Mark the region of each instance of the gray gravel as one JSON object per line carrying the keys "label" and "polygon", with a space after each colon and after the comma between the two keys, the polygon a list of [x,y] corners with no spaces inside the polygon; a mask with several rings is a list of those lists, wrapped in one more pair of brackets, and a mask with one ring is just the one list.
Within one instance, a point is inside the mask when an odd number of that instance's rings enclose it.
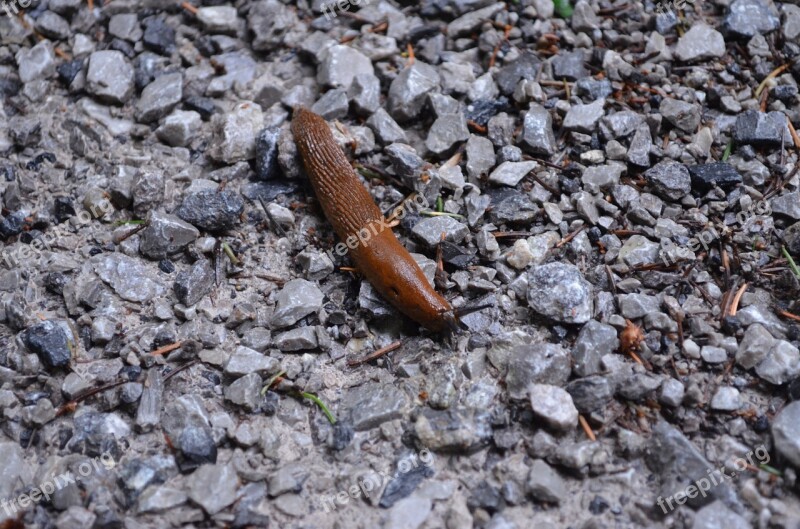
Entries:
{"label": "gray gravel", "polygon": [[[19,502],[66,472],[81,477],[17,512],[25,528],[113,528],[230,527],[433,529],[618,528],[723,529],[752,527],[797,529],[800,407],[800,283],[786,254],[800,262],[800,158],[788,124],[800,128],[800,6],[769,0],[666,4],[579,0],[565,19],[550,0],[449,0],[352,2],[267,0],[197,2],[195,8],[149,2],[50,0],[16,8],[24,16],[0,16],[0,468],[0,500]],[[308,183],[289,127],[296,105],[320,113],[380,209],[388,215],[404,204],[393,230],[422,268],[427,279],[462,315],[463,331],[453,336],[431,334],[397,312],[352,268]],[[17,515],[0,503],[0,525],[12,527]]]}

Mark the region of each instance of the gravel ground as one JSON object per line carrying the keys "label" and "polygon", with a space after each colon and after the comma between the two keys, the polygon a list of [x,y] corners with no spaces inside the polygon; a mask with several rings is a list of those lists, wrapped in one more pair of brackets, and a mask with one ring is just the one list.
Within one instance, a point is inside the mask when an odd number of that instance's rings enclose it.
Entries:
{"label": "gravel ground", "polygon": [[[661,3],[591,0],[555,9],[550,0],[298,1],[206,0],[200,5],[139,0],[3,2],[0,33],[0,487],[2,528],[95,528],[230,527],[438,529],[609,528],[800,529],[797,471],[800,466],[800,280],[800,163],[800,96],[800,4],[758,0]],[[453,306],[493,305],[462,318],[467,330],[451,337],[431,334],[396,312],[353,272],[307,181],[289,128],[292,109],[300,104],[322,114],[383,212],[416,198],[394,231]],[[396,342],[401,345],[376,359],[367,356]]]}

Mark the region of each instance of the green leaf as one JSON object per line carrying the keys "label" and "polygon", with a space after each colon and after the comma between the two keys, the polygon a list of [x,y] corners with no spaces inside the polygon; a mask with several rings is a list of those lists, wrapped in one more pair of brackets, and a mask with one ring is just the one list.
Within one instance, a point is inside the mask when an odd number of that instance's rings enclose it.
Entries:
{"label": "green leaf", "polygon": [[553,0],[554,5],[556,13],[561,17],[566,19],[571,17],[573,13],[573,8],[568,0]]}

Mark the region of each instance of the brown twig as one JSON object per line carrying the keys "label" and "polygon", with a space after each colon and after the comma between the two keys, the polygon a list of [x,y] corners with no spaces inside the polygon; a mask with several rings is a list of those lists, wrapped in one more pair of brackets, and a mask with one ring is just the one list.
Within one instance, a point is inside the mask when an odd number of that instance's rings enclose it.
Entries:
{"label": "brown twig", "polygon": [[794,143],[796,148],[800,150],[800,137],[797,132],[790,119],[787,116],[787,123]]}
{"label": "brown twig", "polygon": [[193,15],[197,15],[198,9],[198,8],[186,1],[185,1],[181,3],[181,7],[188,11],[189,12]]}
{"label": "brown twig", "polygon": [[593,442],[597,440],[596,436],[595,434],[586,420],[583,415],[579,415],[579,422],[585,433],[589,439]]}
{"label": "brown twig", "polygon": [[778,312],[778,314],[789,319],[800,322],[800,316],[796,315],[784,310]]}
{"label": "brown twig", "polygon": [[749,285],[745,282],[739,289],[735,295],[732,301],[729,311],[730,316],[735,316],[737,312],[739,303],[742,297]]}
{"label": "brown twig", "polygon": [[182,340],[174,343],[163,346],[151,352],[150,354],[156,356],[162,355],[173,351],[181,347],[183,343]]}
{"label": "brown twig", "polygon": [[572,239],[585,229],[586,225],[583,225],[578,229],[564,237],[560,242],[556,244],[556,248],[559,248],[570,242]]}
{"label": "brown twig", "polygon": [[381,357],[388,353],[393,351],[401,347],[403,341],[395,341],[388,345],[375,351],[372,353],[360,359],[348,360],[347,365],[350,367],[356,367]]}

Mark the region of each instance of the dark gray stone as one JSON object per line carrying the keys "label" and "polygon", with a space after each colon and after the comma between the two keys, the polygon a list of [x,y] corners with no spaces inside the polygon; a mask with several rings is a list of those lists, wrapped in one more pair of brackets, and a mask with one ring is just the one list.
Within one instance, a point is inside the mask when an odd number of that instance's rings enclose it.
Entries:
{"label": "dark gray stone", "polygon": [[71,355],[69,344],[69,339],[62,326],[52,321],[44,321],[26,329],[22,336],[23,341],[28,349],[37,355],[42,362],[48,367],[53,368],[67,367],[70,363]]}
{"label": "dark gray stone", "polygon": [[186,306],[191,306],[199,302],[204,296],[210,292],[213,287],[214,281],[214,271],[210,264],[206,260],[202,260],[195,263],[189,270],[179,273],[174,284],[174,290],[179,301]]}
{"label": "dark gray stone", "polygon": [[244,202],[240,195],[230,190],[202,190],[185,197],[181,205],[176,212],[177,216],[195,226],[211,232],[220,232],[230,229],[237,224],[244,209]]}

